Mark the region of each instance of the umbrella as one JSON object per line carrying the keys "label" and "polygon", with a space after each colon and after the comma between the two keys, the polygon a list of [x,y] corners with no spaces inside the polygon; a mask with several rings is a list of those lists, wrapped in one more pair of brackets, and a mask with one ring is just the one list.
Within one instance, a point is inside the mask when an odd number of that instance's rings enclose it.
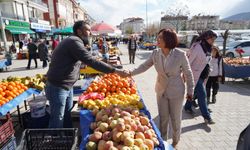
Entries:
{"label": "umbrella", "polygon": [[117,29],[114,27],[110,25],[103,22],[96,24],[91,27],[91,30],[93,33],[100,34],[114,33]]}

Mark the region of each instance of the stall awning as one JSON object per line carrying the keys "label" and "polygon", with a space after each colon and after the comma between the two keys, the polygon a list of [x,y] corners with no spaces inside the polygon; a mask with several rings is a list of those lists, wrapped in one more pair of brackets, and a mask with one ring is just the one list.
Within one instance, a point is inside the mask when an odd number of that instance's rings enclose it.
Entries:
{"label": "stall awning", "polygon": [[14,27],[10,27],[6,26],[5,29],[8,30],[13,34],[31,34],[35,33],[35,32],[27,28],[22,28]]}

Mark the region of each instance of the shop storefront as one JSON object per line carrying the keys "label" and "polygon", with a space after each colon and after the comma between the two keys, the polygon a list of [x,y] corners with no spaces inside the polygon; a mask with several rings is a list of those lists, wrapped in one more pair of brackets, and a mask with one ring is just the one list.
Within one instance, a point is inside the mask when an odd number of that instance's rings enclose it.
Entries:
{"label": "shop storefront", "polygon": [[36,21],[38,22],[31,22],[31,26],[29,27],[35,32],[35,36],[36,40],[37,38],[42,39],[46,38],[48,33],[51,31],[51,26],[50,26],[48,21],[40,20]]}
{"label": "shop storefront", "polygon": [[30,34],[34,34],[35,32],[31,30],[30,29],[30,23],[28,22],[14,20],[8,19],[3,19],[4,25],[5,23],[5,28],[6,38],[8,42],[8,45],[11,45],[13,42],[15,45],[17,50],[19,49],[19,45],[17,41],[24,41],[24,45],[25,45],[25,41],[30,37]]}

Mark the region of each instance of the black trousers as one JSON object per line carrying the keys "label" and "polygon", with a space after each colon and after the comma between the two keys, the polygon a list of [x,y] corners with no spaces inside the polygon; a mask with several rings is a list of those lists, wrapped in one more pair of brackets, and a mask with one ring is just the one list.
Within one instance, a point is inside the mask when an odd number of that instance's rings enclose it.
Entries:
{"label": "black trousers", "polygon": [[213,89],[212,92],[212,96],[213,96],[217,95],[219,88],[219,79],[218,81],[219,77],[217,76],[212,76],[214,77],[209,77],[207,83],[206,82],[206,87],[207,97],[210,97],[211,93],[211,87]]}
{"label": "black trousers", "polygon": [[135,56],[136,50],[129,50],[129,61],[130,63],[134,63],[135,59]]}
{"label": "black trousers", "polygon": [[29,54],[29,56],[27,68],[30,68],[32,58],[33,59],[34,59],[36,69],[37,67],[37,59],[35,58],[37,58],[36,54]]}
{"label": "black trousers", "polygon": [[43,60],[43,67],[42,65],[43,68],[47,67],[47,60]]}

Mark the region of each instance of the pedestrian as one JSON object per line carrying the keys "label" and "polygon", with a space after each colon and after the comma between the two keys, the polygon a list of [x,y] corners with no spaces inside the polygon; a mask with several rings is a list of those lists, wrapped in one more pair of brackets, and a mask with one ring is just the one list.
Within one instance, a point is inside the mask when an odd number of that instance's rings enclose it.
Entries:
{"label": "pedestrian", "polygon": [[57,41],[54,37],[50,37],[52,38],[52,52],[53,52],[55,48],[56,48],[59,43],[58,40]]}
{"label": "pedestrian", "polygon": [[87,49],[85,48],[83,40],[89,37],[90,33],[90,25],[83,21],[77,21],[73,26],[73,35],[66,38],[61,42],[58,45],[55,49],[52,55],[51,62],[47,74],[47,80],[45,90],[46,96],[49,101],[50,105],[50,115],[49,128],[72,128],[71,114],[71,110],[73,106],[73,86],[79,77],[80,73],[80,67],[82,63],[83,63],[101,72],[106,73],[116,73],[122,76],[126,76],[130,74],[123,70],[117,69],[110,65],[95,59]]}
{"label": "pedestrian", "polygon": [[128,46],[129,60],[130,64],[133,63],[134,65],[135,61],[135,55],[137,47],[137,43],[135,38],[132,34],[130,38],[128,41]]}
{"label": "pedestrian", "polygon": [[130,72],[132,76],[142,73],[149,69],[150,67],[154,66],[157,72],[157,79],[155,89],[157,97],[158,110],[159,114],[160,122],[160,130],[162,138],[167,141],[168,137],[168,128],[169,120],[171,119],[172,126],[173,130],[173,141],[172,145],[176,148],[178,143],[180,139],[181,129],[182,108],[183,100],[184,102],[185,88],[184,81],[181,74],[184,73],[186,78],[187,90],[187,98],[192,100],[192,96],[194,89],[194,82],[193,77],[189,63],[185,52],[175,47],[178,45],[178,39],[176,33],[171,29],[163,29],[158,32],[157,41],[157,46],[161,49],[154,50],[150,57],[142,64],[138,67],[134,69]]}
{"label": "pedestrian", "polygon": [[16,53],[16,48],[14,43],[12,43],[9,49],[9,52],[12,53]]}
{"label": "pedestrian", "polygon": [[106,40],[103,38],[99,38],[98,45],[99,51],[102,55],[103,60],[104,62],[108,62],[109,57],[108,50],[109,52],[108,47]]}
{"label": "pedestrian", "polygon": [[31,40],[33,39],[29,39],[28,42],[29,42],[27,46],[28,50],[28,58],[29,56],[28,60],[28,64],[26,69],[30,69],[31,61],[33,58],[35,63],[35,68],[39,67],[37,65],[37,58],[36,60],[37,56],[37,48],[36,44]]}
{"label": "pedestrian", "polygon": [[38,46],[38,54],[41,61],[43,61],[43,65],[42,66],[43,68],[47,67],[48,55],[48,49],[46,45],[46,40],[42,41],[43,40],[40,40],[40,44]]}
{"label": "pedestrian", "polygon": [[19,53],[21,49],[22,51],[23,49],[23,44],[22,40],[19,40]]}
{"label": "pedestrian", "polygon": [[[207,98],[205,86],[205,82],[208,77],[210,71],[210,67],[209,65],[211,58],[211,54],[212,46],[216,38],[217,38],[217,34],[212,31],[213,30],[209,30],[204,32],[198,37],[196,42],[193,43],[188,54],[190,64],[194,78],[195,84],[195,92],[198,100],[198,104],[202,115],[204,119],[205,123],[212,124],[216,123],[212,120],[209,110],[208,112],[207,101],[206,97]],[[184,108],[186,112],[193,113],[192,106],[192,100],[187,100],[185,105]]]}
{"label": "pedestrian", "polygon": [[[208,80],[206,84],[207,99],[207,103],[216,103],[216,96],[218,92],[219,88],[219,81],[222,81],[223,77],[223,66],[222,64],[223,60],[219,53],[219,49],[217,47],[213,46],[212,49],[212,58],[210,62],[210,70],[211,72],[209,74]],[[212,87],[212,102],[210,102],[211,89]]]}

